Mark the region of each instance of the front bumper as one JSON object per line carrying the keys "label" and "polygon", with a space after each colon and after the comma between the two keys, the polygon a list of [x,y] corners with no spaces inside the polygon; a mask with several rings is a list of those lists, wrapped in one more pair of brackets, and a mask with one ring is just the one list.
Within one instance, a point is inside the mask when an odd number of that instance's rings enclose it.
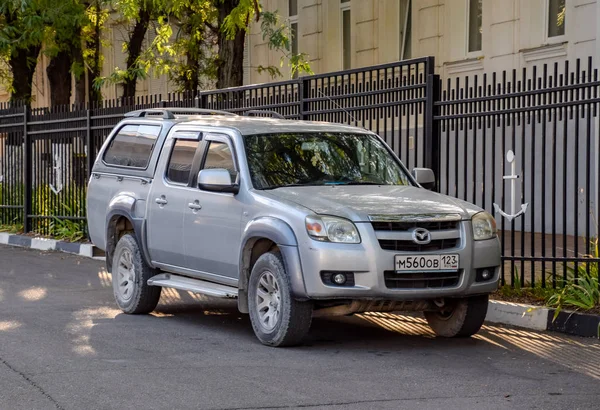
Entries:
{"label": "front bumper", "polygon": [[[498,287],[501,260],[500,244],[498,238],[482,241],[473,241],[470,221],[462,221],[461,226],[461,242],[459,247],[440,251],[419,253],[418,255],[435,254],[458,254],[460,259],[459,264],[460,277],[454,286],[429,288],[390,288],[385,284],[384,271],[394,271],[394,256],[398,254],[416,255],[415,253],[384,250],[380,247],[376,233],[368,223],[356,224],[362,239],[361,244],[338,244],[315,241],[309,238],[301,240],[298,247],[283,247],[282,252],[290,273],[293,292],[298,297],[321,300],[340,299],[352,299],[417,300],[444,297],[460,297],[494,292]],[[321,278],[321,271],[346,271],[354,273],[355,285],[342,287],[324,284]],[[476,272],[478,268],[493,268],[494,276],[486,281],[476,282]]]}

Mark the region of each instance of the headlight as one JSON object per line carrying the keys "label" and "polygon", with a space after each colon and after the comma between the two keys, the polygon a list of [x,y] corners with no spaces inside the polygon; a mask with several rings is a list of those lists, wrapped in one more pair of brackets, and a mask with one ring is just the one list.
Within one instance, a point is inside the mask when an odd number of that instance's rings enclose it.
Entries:
{"label": "headlight", "polygon": [[479,212],[472,217],[472,225],[474,240],[484,240],[491,239],[495,237],[497,233],[496,222],[494,218],[489,213],[485,212]]}
{"label": "headlight", "polygon": [[306,218],[306,228],[309,235],[314,239],[321,241],[326,241],[338,243],[360,243],[360,236],[355,225],[351,222],[345,219],[326,216],[318,217],[312,216]]}

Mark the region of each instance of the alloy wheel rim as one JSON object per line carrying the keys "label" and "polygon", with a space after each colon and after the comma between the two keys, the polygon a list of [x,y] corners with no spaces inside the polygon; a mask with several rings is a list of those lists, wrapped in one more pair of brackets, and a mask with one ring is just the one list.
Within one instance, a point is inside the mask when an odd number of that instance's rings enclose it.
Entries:
{"label": "alloy wheel rim", "polygon": [[117,270],[117,288],[120,296],[123,300],[127,301],[131,299],[134,291],[134,285],[135,273],[132,253],[125,248],[120,255]]}
{"label": "alloy wheel rim", "polygon": [[256,295],[256,303],[260,326],[264,331],[269,332],[275,328],[279,320],[281,313],[281,293],[275,276],[270,271],[264,271],[258,279],[258,285]]}

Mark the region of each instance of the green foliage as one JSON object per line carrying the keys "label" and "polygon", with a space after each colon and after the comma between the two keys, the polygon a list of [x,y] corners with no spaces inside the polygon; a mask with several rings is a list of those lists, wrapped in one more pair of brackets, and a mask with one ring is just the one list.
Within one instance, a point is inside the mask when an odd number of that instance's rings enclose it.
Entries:
{"label": "green foliage", "polygon": [[[268,48],[274,50],[281,52],[280,67],[282,67],[287,59],[290,69],[290,78],[301,73],[314,74],[307,59],[308,55],[305,53],[294,54],[292,51],[292,46],[291,42],[292,38],[291,26],[280,22],[280,16],[275,12],[263,12],[261,16],[262,17],[261,28],[263,40],[267,40]],[[259,73],[266,71],[273,78],[282,76],[280,69],[273,66],[263,66],[261,65],[256,68]]]}
{"label": "green foliage", "polygon": [[[567,267],[567,280],[562,282],[563,287],[561,291],[548,299],[548,305],[555,308],[554,320],[558,317],[559,313],[565,308],[572,308],[576,310],[590,310],[600,306],[600,298],[599,275],[598,262],[585,262],[577,265],[577,268],[571,267]],[[598,245],[598,240],[592,241],[593,247],[593,254],[587,256],[591,258],[599,258],[600,256]]]}
{"label": "green foliage", "polygon": [[[71,220],[59,218],[63,216],[78,217],[85,217],[86,205],[86,199],[85,188],[72,185],[62,189],[57,196],[47,184],[34,187],[32,194],[32,214],[48,218],[35,219],[32,228],[33,232],[46,236],[51,236],[57,239],[73,241],[80,241],[86,237],[86,220]],[[5,205],[23,205],[24,184],[10,184],[0,183],[0,204]],[[23,232],[22,212],[15,212],[11,213],[3,212],[0,216],[0,231],[15,233]]]}
{"label": "green foliage", "polygon": [[79,41],[81,32],[81,27],[89,22],[85,6],[78,0],[48,0],[47,24],[45,29],[44,42],[44,51],[48,56],[52,57],[58,54],[58,52],[72,49],[74,41]]}
{"label": "green foliage", "polygon": [[[225,33],[228,39],[233,39],[239,30],[247,30],[251,20],[256,16],[256,21],[259,21],[261,14],[261,8],[258,0],[239,0],[238,4],[224,20],[223,25],[220,29]],[[216,5],[217,7],[222,0],[216,0]]]}
{"label": "green foliage", "polygon": [[16,224],[0,224],[0,232],[4,232],[12,234],[18,234],[23,232],[23,226],[24,225],[15,223]]}
{"label": "green foliage", "polygon": [[32,228],[34,232],[38,232],[44,234],[48,234],[59,239],[65,239],[73,241],[80,240],[85,237],[85,220],[69,220],[58,218],[60,216],[85,217],[86,205],[86,199],[85,188],[72,185],[67,186],[62,189],[59,194],[55,194],[48,185],[42,185],[35,188],[32,194],[32,211],[33,215],[50,216],[51,218],[38,219]]}
{"label": "green foliage", "polygon": [[148,60],[154,70],[155,75],[167,74],[171,82],[176,84],[179,91],[195,91],[205,86],[201,83],[203,78],[212,79],[216,78],[216,69],[214,49],[216,45],[216,35],[213,24],[217,18],[217,11],[211,1],[180,0],[170,8],[170,19],[163,19],[163,24],[173,31],[173,37],[169,38],[163,34],[169,34],[166,28],[157,27],[157,38]]}

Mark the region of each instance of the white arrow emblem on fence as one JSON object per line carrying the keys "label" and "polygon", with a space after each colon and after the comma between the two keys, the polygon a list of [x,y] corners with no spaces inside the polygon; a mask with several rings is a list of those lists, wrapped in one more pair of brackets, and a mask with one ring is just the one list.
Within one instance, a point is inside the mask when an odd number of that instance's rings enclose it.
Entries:
{"label": "white arrow emblem on fence", "polygon": [[50,183],[49,186],[53,193],[57,195],[63,188],[62,173],[62,163],[61,158],[59,154],[54,154],[54,170],[56,186]]}

